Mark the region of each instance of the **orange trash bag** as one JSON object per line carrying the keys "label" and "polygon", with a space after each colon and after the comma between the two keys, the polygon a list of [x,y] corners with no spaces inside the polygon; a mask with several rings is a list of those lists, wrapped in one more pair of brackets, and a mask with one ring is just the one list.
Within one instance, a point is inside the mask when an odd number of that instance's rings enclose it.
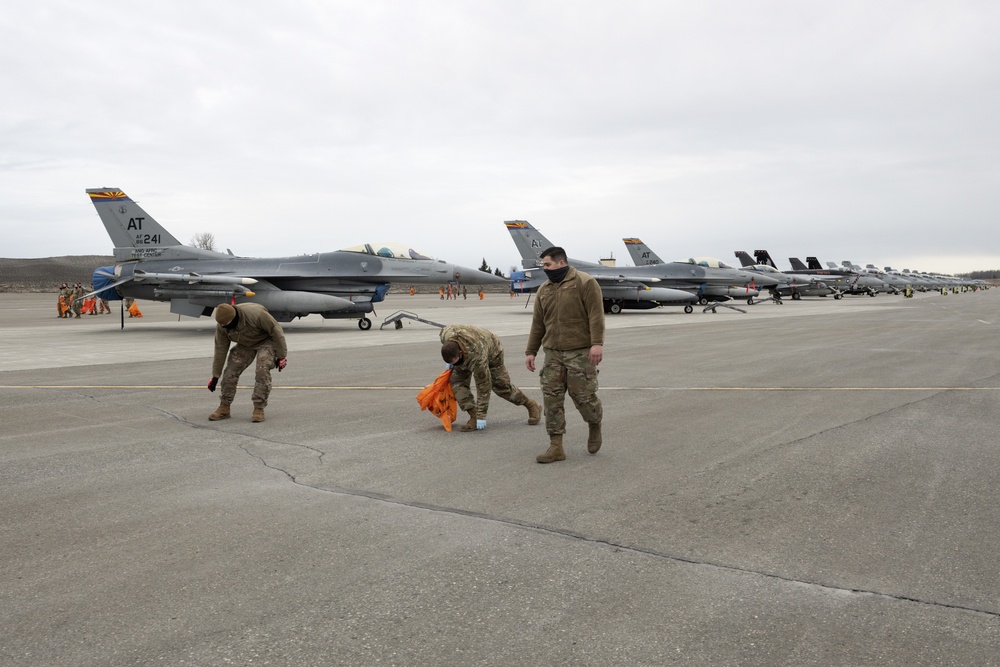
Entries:
{"label": "orange trash bag", "polygon": [[137,304],[134,301],[127,310],[133,317],[137,317],[139,318],[143,317],[143,316]]}
{"label": "orange trash bag", "polygon": [[419,392],[416,398],[422,410],[428,410],[440,419],[446,431],[452,431],[452,423],[457,419],[457,402],[450,384],[451,369],[446,369],[429,385]]}

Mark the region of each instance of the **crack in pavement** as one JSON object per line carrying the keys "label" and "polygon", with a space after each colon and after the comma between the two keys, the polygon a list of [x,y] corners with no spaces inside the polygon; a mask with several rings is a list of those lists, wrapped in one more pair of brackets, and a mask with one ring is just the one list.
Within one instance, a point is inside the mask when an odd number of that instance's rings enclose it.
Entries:
{"label": "crack in pavement", "polygon": [[[961,611],[1000,619],[1000,611],[979,608],[862,588],[847,588],[784,576],[780,574],[708,560],[700,560],[556,527],[464,509],[398,498],[388,495],[365,490],[319,486],[301,481],[292,473],[280,466],[268,462],[262,455],[251,452],[246,444],[237,444],[239,448],[266,468],[284,474],[293,484],[323,493],[358,498],[363,498],[390,505],[481,520],[590,544],[607,546],[617,551],[632,553],[684,565],[694,565],[713,568],[727,572],[756,576],[775,581],[805,586],[829,592],[873,597],[891,601],[911,603],[929,607]],[[195,423],[162,409],[153,408],[185,425],[224,434],[236,435],[268,443],[308,449],[322,456],[322,451],[309,446],[279,441],[251,434],[226,431],[206,425]]]}

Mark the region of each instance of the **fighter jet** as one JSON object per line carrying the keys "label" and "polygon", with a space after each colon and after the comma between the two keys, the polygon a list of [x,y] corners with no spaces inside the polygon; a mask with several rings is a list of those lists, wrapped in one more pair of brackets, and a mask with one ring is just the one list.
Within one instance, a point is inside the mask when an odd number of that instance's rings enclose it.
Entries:
{"label": "fighter jet", "polygon": [[[689,313],[693,311],[692,303],[697,301],[697,296],[687,291],[659,285],[664,281],[662,271],[650,270],[645,267],[615,267],[569,258],[568,263],[594,277],[601,287],[606,312],[617,314],[623,309],[649,309],[664,305],[684,305],[685,312]],[[522,257],[523,271],[512,273],[511,288],[515,291],[533,291],[545,281],[546,277],[542,272],[540,255],[542,251],[555,245],[546,238],[528,222],[517,220],[504,223]]]}
{"label": "fighter jet", "polygon": [[723,301],[733,299],[746,299],[751,305],[760,294],[759,288],[763,286],[777,286],[782,279],[774,275],[763,276],[760,272],[752,273],[731,266],[714,257],[697,257],[671,262],[665,262],[643,242],[639,238],[631,237],[622,239],[636,266],[665,267],[672,265],[676,268],[691,265],[713,270],[713,275],[729,282],[722,282],[713,278],[698,286],[699,303],[704,305],[711,301]]}
{"label": "fighter jet", "polygon": [[389,244],[365,244],[337,251],[289,257],[263,258],[238,257],[182,244],[119,188],[86,189],[114,245],[115,265],[96,269],[92,277],[95,290],[107,298],[118,299],[125,297],[169,302],[172,313],[194,317],[209,316],[217,304],[253,302],[264,305],[276,320],[284,323],[316,312],[326,319],[358,318],[359,329],[368,330],[372,324],[365,314],[373,312],[374,304],[383,300],[392,281],[410,284],[444,284],[463,281],[484,284],[507,282],[503,277],[437,260],[408,247]]}
{"label": "fighter jet", "polygon": [[[753,276],[731,269],[719,269],[685,263],[672,263],[631,267],[612,267],[570,258],[569,264],[582,269],[596,278],[601,285],[608,312],[617,313],[623,308],[650,308],[659,305],[686,303],[685,312],[693,312],[691,303],[705,296],[706,290],[711,287],[745,287],[753,282]],[[528,272],[540,265],[540,253],[545,249],[554,245],[527,221],[509,221],[505,224],[522,258],[522,265]]]}
{"label": "fighter jet", "polygon": [[869,263],[863,270],[866,274],[873,275],[886,284],[889,292],[895,295],[903,294],[908,286],[913,287],[912,281],[906,279],[901,276],[885,271],[879,269],[873,264]]}
{"label": "fighter jet", "polygon": [[[827,266],[831,269],[841,269],[854,275],[855,277],[845,292],[846,294],[859,295],[866,295],[874,298],[881,291],[889,291],[888,285],[873,275],[864,274],[858,267],[849,262],[844,261],[839,268],[834,262],[827,262]],[[810,267],[820,265],[817,259],[811,257],[806,260],[810,262]]]}
{"label": "fighter jet", "polygon": [[775,300],[780,302],[781,297],[789,296],[794,300],[798,300],[803,296],[825,296],[833,293],[833,289],[828,288],[819,277],[800,274],[786,273],[779,271],[766,251],[757,250],[758,257],[764,257],[767,261],[759,261],[755,263],[754,258],[744,251],[735,251],[735,255],[741,262],[742,270],[760,272],[782,281],[781,284],[768,288]]}

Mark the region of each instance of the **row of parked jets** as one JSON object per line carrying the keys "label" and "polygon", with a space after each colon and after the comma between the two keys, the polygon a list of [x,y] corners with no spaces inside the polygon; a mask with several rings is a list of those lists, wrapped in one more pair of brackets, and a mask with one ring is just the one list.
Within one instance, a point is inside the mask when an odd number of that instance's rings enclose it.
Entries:
{"label": "row of parked jets", "polygon": [[[824,269],[816,257],[807,257],[807,264],[794,257],[789,258],[791,270],[781,271],[766,250],[755,250],[753,258],[746,251],[735,251],[742,265],[735,268],[716,258],[695,258],[666,262],[638,238],[622,238],[635,266],[618,267],[569,258],[568,263],[594,276],[601,284],[607,312],[618,313],[627,308],[644,309],[667,305],[683,305],[686,312],[693,312],[693,305],[744,299],[750,304],[764,297],[781,304],[783,296],[796,300],[806,296],[841,298],[845,295],[910,294],[914,291],[946,290],[959,291],[987,289],[990,283],[907,271],[880,270],[870,264],[864,268],[847,261],[838,266],[830,261]],[[505,224],[522,258],[522,270],[512,272],[512,290],[533,292],[545,279],[540,269],[540,252],[554,245],[527,221],[517,220]]]}
{"label": "row of parked jets", "polygon": [[[360,329],[371,329],[374,304],[383,300],[392,283],[441,285],[451,283],[489,284],[510,282],[512,290],[533,291],[545,280],[538,255],[552,244],[526,221],[504,222],[522,258],[522,269],[508,278],[434,259],[406,245],[367,243],[337,251],[287,257],[244,257],[180,243],[173,235],[119,188],[103,187],[86,191],[113,243],[115,265],[96,268],[93,274],[94,293],[108,300],[130,298],[169,302],[172,313],[193,317],[209,316],[219,303],[260,302],[280,323],[315,313],[325,318],[356,318]],[[839,299],[845,294],[895,292],[967,285],[944,277],[840,268],[822,269],[814,259],[781,273],[765,251],[757,251],[756,263],[745,253],[737,253],[744,265],[735,269],[718,260],[692,259],[682,262],[664,262],[638,239],[624,239],[636,266],[617,268],[570,258],[570,263],[595,276],[601,287],[607,312],[618,313],[624,308],[651,308],[663,305],[681,305],[690,313],[694,304],[760,298],[764,292],[777,301],[783,296],[831,295]]]}

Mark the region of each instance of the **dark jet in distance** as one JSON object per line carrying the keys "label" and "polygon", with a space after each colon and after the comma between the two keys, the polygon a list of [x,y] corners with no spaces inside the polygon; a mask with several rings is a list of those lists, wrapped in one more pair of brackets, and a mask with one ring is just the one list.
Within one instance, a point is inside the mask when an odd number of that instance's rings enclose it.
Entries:
{"label": "dark jet in distance", "polygon": [[756,249],[757,261],[744,251],[735,251],[735,255],[741,262],[741,268],[746,271],[757,271],[783,281],[782,284],[767,288],[778,300],[782,297],[788,296],[797,301],[803,296],[826,296],[835,292],[826,286],[820,277],[779,271],[766,251]]}

